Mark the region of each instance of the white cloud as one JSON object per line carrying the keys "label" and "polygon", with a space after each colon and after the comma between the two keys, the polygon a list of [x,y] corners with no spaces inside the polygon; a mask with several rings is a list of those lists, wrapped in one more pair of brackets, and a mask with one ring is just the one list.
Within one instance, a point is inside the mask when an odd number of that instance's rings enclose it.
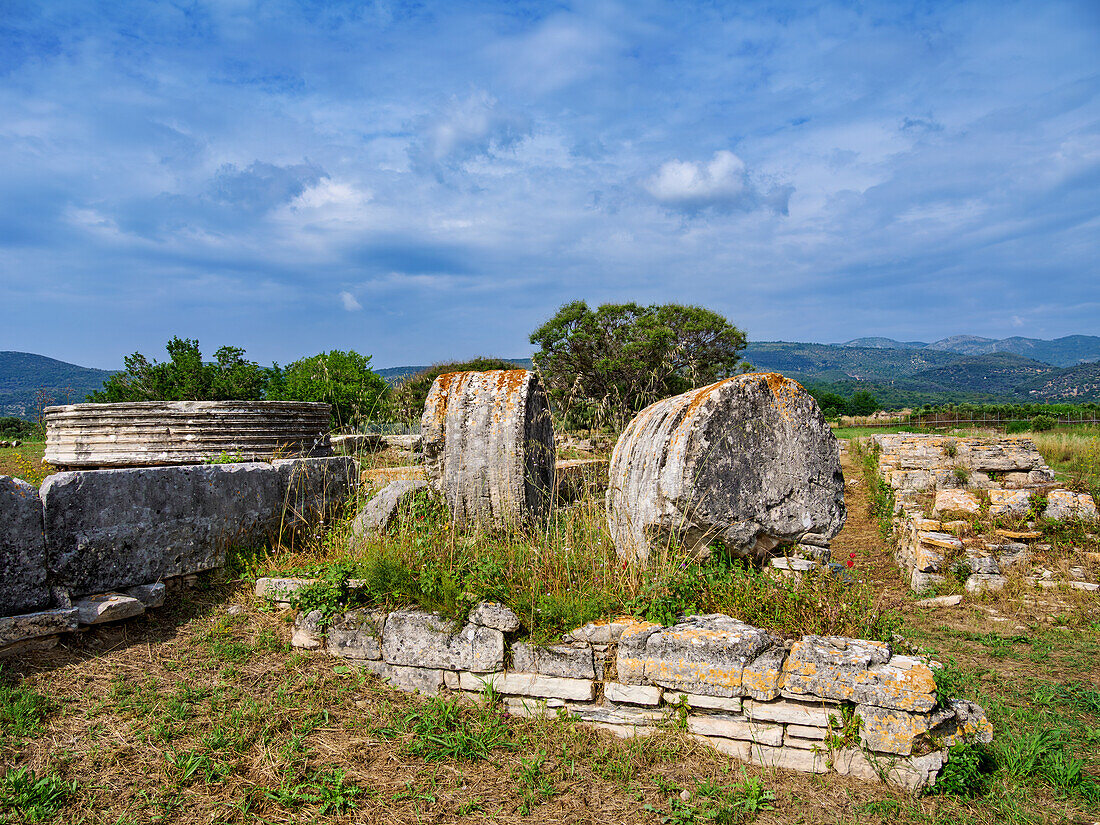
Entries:
{"label": "white cloud", "polygon": [[530,124],[527,119],[500,107],[496,99],[484,92],[477,92],[463,100],[453,99],[445,111],[435,117],[420,122],[420,138],[409,150],[410,158],[418,168],[438,171],[443,167],[456,167],[472,159],[512,148],[530,132]]}
{"label": "white cloud", "polygon": [[358,300],[349,291],[341,291],[339,295],[343,308],[347,311],[352,312],[361,310],[362,306]]}
{"label": "white cloud", "polygon": [[688,213],[694,213],[710,208],[720,211],[729,211],[735,209],[750,209],[763,204],[785,215],[791,187],[780,187],[763,196],[750,180],[745,163],[735,154],[727,150],[718,150],[707,164],[673,159],[662,164],[657,173],[646,182],[645,187],[654,198],[667,207]]}

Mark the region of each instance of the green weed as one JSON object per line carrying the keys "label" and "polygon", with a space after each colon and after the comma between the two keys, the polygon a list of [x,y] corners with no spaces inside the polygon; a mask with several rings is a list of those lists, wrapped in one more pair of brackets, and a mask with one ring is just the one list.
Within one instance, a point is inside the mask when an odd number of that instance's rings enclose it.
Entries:
{"label": "green weed", "polygon": [[58,774],[51,772],[40,777],[25,767],[9,768],[0,779],[0,811],[9,811],[22,817],[23,821],[32,822],[46,821],[54,817],[61,811],[68,799],[76,793],[78,784],[74,781],[65,781]]}

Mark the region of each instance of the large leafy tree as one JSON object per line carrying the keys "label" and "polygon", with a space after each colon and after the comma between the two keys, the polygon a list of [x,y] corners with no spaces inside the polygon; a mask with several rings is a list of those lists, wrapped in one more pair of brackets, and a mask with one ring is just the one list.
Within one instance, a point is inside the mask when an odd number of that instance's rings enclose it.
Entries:
{"label": "large leafy tree", "polygon": [[530,340],[540,348],[533,359],[545,382],[555,411],[567,427],[623,426],[632,415],[653,401],[728,377],[747,368],[739,357],[746,344],[745,334],[720,315],[703,307],[676,305],[604,304],[593,310],[582,300],[567,304],[532,334]]}
{"label": "large leafy tree", "polygon": [[124,370],[109,377],[104,383],[103,389],[87,396],[88,401],[101,402],[196,400],[263,400],[270,372],[245,358],[243,348],[224,346],[216,351],[213,362],[203,362],[198,340],[173,337],[166,346],[170,360],[163,362],[149,359],[138,351],[126,357]]}
{"label": "large leafy tree", "polygon": [[268,395],[270,399],[326,402],[333,406],[333,424],[337,427],[354,427],[370,419],[383,417],[387,410],[388,386],[383,378],[370,369],[371,358],[352,350],[346,351],[333,350],[290,363],[280,374],[273,375]]}
{"label": "large leafy tree", "polygon": [[479,372],[498,370],[510,370],[519,368],[515,363],[497,358],[479,357],[468,361],[458,361],[436,364],[404,379],[397,387],[394,393],[394,410],[399,420],[410,422],[420,420],[427,396],[435,379],[441,374],[466,371]]}

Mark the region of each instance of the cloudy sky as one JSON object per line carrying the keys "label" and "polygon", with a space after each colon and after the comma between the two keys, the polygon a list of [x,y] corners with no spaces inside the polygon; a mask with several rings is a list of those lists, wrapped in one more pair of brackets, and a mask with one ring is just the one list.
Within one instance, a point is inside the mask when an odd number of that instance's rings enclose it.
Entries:
{"label": "cloudy sky", "polygon": [[0,26],[0,346],[112,369],[134,349],[160,356],[170,335],[198,338],[206,352],[233,343],[264,364],[340,347],[372,354],[377,367],[480,355],[526,356],[530,332],[567,300],[697,303],[719,310],[756,340],[840,341],[867,335],[928,340],[959,333],[1045,337],[1100,332],[1100,3],[1080,2],[903,3],[599,2],[194,2],[6,2]]}

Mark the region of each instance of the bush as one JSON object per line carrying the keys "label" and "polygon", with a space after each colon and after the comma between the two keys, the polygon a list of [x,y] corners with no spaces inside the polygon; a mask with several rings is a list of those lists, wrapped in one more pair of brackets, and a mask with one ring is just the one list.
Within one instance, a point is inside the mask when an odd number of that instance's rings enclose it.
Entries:
{"label": "bush", "polygon": [[994,767],[994,763],[987,749],[976,743],[960,742],[951,746],[948,752],[948,759],[937,781],[930,791],[931,795],[949,795],[961,797],[982,796],[987,792]]}
{"label": "bush", "polygon": [[1044,414],[1040,414],[1031,418],[1030,423],[1031,430],[1036,432],[1047,431],[1053,429],[1057,422],[1054,417]]}

